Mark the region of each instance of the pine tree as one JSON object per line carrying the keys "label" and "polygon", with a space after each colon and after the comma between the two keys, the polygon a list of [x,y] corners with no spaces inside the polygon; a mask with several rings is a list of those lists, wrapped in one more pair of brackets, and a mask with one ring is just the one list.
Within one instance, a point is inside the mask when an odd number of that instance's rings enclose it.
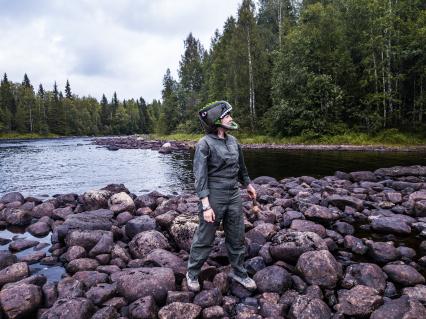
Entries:
{"label": "pine tree", "polygon": [[65,89],[65,96],[67,99],[71,99],[73,98],[72,95],[70,84],[68,79],[67,78]]}

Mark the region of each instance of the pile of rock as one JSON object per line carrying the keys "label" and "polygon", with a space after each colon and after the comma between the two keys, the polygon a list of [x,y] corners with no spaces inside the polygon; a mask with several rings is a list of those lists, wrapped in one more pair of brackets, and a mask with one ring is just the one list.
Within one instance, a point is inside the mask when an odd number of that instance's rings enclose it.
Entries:
{"label": "pile of rock", "polygon": [[184,142],[172,141],[166,142],[158,140],[154,140],[146,139],[140,136],[132,135],[133,136],[113,137],[108,137],[94,138],[92,142],[96,145],[103,146],[110,150],[127,149],[147,149],[156,150],[160,152],[165,154],[178,151],[186,151],[194,147],[195,143],[191,142]]}
{"label": "pile of rock", "polygon": [[[202,291],[195,294],[187,290],[185,275],[190,244],[198,223],[198,200],[194,194],[168,196],[155,192],[138,196],[131,193],[122,185],[109,185],[103,189],[84,193],[60,195],[44,202],[18,193],[5,194],[0,200],[0,220],[4,226],[14,225],[27,227],[28,232],[41,236],[52,230],[52,244],[49,256],[33,253],[23,261],[13,253],[36,246],[37,242],[19,238],[10,243],[9,250],[0,252],[0,305],[7,318],[35,317],[44,318],[301,318],[426,318],[426,287],[425,282],[426,252],[426,166],[383,168],[372,172],[339,173],[319,179],[307,176],[278,180],[268,177],[254,179],[262,212],[253,213],[250,201],[243,190],[247,254],[245,266],[259,288],[252,293],[227,277],[230,268],[227,260],[223,231],[218,231],[211,254],[200,275]],[[68,272],[59,282],[47,282],[44,276],[30,273],[27,265],[36,260],[47,264],[62,263]]]}

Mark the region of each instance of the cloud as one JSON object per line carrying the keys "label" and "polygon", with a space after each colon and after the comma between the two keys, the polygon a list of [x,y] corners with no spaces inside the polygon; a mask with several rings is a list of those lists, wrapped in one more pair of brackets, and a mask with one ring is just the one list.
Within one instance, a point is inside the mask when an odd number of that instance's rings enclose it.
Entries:
{"label": "cloud", "polygon": [[184,49],[183,41],[190,32],[201,41],[204,47],[208,48],[215,29],[221,29],[227,17],[236,14],[240,0],[182,0],[178,1],[166,0],[124,0],[120,1],[106,0],[88,0],[62,1],[46,0],[32,1],[26,0],[12,1],[0,0],[0,25],[0,73],[6,72],[11,80],[19,83],[26,72],[35,87],[41,82],[46,89],[51,89],[54,81],[58,82],[59,88],[63,88],[69,78],[73,92],[81,96],[88,95],[100,98],[103,93],[110,97],[115,90],[121,98],[136,98],[142,96],[148,101],[161,97],[162,79],[167,68],[171,69],[173,76],[177,77],[178,64]]}

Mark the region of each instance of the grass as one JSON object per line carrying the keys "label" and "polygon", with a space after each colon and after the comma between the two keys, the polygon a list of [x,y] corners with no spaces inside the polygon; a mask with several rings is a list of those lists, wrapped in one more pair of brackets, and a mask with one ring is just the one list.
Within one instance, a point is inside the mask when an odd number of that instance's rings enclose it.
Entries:
{"label": "grass", "polygon": [[29,133],[18,133],[14,132],[12,133],[0,133],[0,139],[31,139],[50,138],[57,138],[61,136],[54,134],[51,133],[47,134]]}
{"label": "grass", "polygon": [[[368,145],[399,146],[415,146],[426,145],[426,136],[422,136],[417,134],[406,133],[393,129],[385,130],[373,135],[369,135],[365,133],[349,132],[342,134],[330,136],[306,136],[280,137],[274,137],[266,135],[250,134],[237,132],[234,134],[242,144],[300,144],[315,145],[319,144],[324,145]],[[190,141],[194,142],[199,140],[204,134],[196,134],[174,133],[176,134],[166,135],[151,134],[149,138],[161,140],[186,141]]]}

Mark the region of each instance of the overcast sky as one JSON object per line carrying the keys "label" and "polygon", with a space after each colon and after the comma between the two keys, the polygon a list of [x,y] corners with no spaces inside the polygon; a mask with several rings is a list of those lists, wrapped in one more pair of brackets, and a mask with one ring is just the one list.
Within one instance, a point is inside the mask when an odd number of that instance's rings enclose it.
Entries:
{"label": "overcast sky", "polygon": [[183,41],[191,31],[199,39],[205,48],[209,47],[211,38],[217,28],[221,31],[227,17],[236,14],[240,0],[53,0],[0,0],[0,74],[7,72],[10,81],[21,82],[26,72],[36,89],[41,82],[46,89],[51,90],[55,79],[60,90],[64,90],[65,82],[69,79],[73,93],[82,96],[92,96],[99,99],[104,92],[109,100],[115,90],[119,99],[144,97],[149,103],[152,99],[161,97],[162,79],[167,68],[171,68],[172,74],[176,79],[179,61],[184,50]]}

